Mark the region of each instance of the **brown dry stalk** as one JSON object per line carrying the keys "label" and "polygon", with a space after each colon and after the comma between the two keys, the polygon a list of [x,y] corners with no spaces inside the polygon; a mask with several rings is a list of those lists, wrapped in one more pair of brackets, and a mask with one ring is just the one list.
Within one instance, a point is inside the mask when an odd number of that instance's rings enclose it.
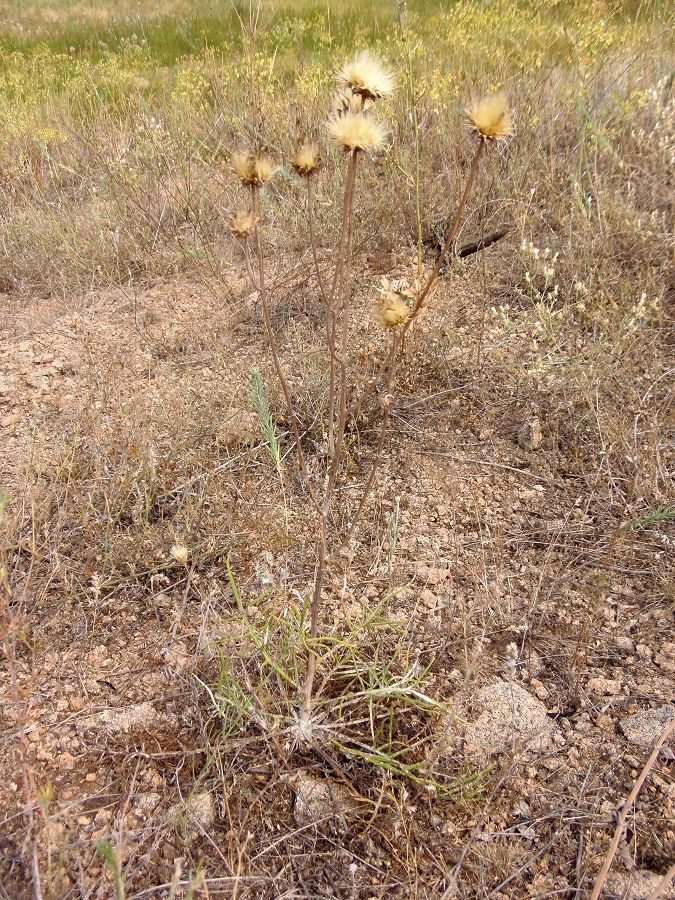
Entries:
{"label": "brown dry stalk", "polygon": [[[338,329],[337,312],[338,299],[342,299],[344,281],[343,276],[347,253],[350,245],[350,224],[356,168],[357,155],[354,151],[350,156],[346,179],[338,257],[330,294],[328,335],[329,369],[328,439],[330,464],[329,471],[329,486],[334,467],[336,473],[341,447],[336,446],[335,437],[336,363],[340,362],[340,397],[344,389],[346,397],[346,353],[342,354],[342,359],[338,359],[336,342]],[[343,307],[343,333],[346,320],[346,311]],[[346,421],[341,424],[343,435]]]}
{"label": "brown dry stalk", "polygon": [[390,417],[390,412],[393,401],[392,392],[395,378],[399,341],[398,333],[394,330],[392,336],[392,344],[387,358],[388,362],[388,374],[385,395],[383,399],[383,413],[379,435],[374,458],[357,510],[349,526],[347,534],[348,540],[352,533],[373,487],[381,458]]}
{"label": "brown dry stalk", "polygon": [[307,186],[307,207],[309,238],[317,281],[322,297],[327,307],[331,305],[329,299],[325,286],[319,263],[314,220],[314,207],[312,183],[314,179],[310,176],[305,178]]}
{"label": "brown dry stalk", "polygon": [[341,344],[338,359],[340,370],[338,397],[339,401],[338,412],[338,430],[334,452],[329,471],[325,503],[326,509],[330,500],[340,462],[346,426],[346,405],[348,385],[347,359],[348,355],[351,257],[352,214],[357,155],[356,151],[351,155],[348,168],[345,194],[344,227],[340,250],[342,261],[341,279],[334,285],[333,308],[339,303],[341,318]]}
{"label": "brown dry stalk", "polygon": [[[455,239],[463,212],[478,171],[480,161],[486,142],[483,138],[479,138],[463,193],[452,221],[449,225],[443,246],[435,262],[434,267],[426,282],[417,295],[413,309],[406,323],[402,326],[400,335],[401,339],[399,345],[403,353],[405,335],[423,309],[426,298],[439,277],[447,255]],[[371,379],[370,383],[356,403],[352,416],[356,418],[365,403],[376,389],[388,367],[388,355],[382,362],[375,376]]]}
{"label": "brown dry stalk", "polygon": [[[357,163],[357,150],[350,154],[345,185],[341,233],[335,272],[327,309],[327,336],[329,356],[329,396],[328,419],[329,465],[322,504],[318,510],[317,533],[317,564],[310,606],[310,638],[313,642],[318,635],[318,628],[321,597],[327,566],[327,521],[342,453],[346,423],[346,403],[348,384],[347,362],[349,327],[349,307],[351,264],[351,245],[353,198]],[[309,719],[317,661],[316,650],[311,646],[303,693],[303,719]],[[336,341],[338,328],[337,311],[338,303],[342,317],[340,356],[337,355]],[[335,434],[335,408],[337,400],[339,411],[337,438]],[[336,391],[336,361],[340,365],[339,391]]]}
{"label": "brown dry stalk", "polygon": [[396,358],[399,347],[402,349],[406,333],[423,308],[425,300],[438,278],[446,256],[456,236],[464,209],[474,183],[478,171],[480,159],[486,142],[483,138],[479,138],[465,186],[453,219],[447,230],[444,245],[426,282],[417,295],[413,309],[408,319],[395,337],[391,348],[370,387],[357,403],[357,414],[370,392],[375,389],[385,371],[388,371],[382,421],[374,460],[356,513],[352,520],[346,538],[350,537],[374,484],[381,457],[390,417],[390,411],[393,400],[392,393],[394,389],[396,370]]}
{"label": "brown dry stalk", "polygon": [[[258,268],[258,281],[263,313],[263,318],[275,370],[281,386],[290,421],[296,448],[296,452],[299,466],[310,497],[316,506],[316,496],[309,478],[300,439],[299,425],[291,399],[286,377],[278,355],[270,317],[269,300],[265,279],[264,256],[261,235],[261,230],[257,221],[254,233],[255,234]],[[254,185],[252,189],[252,206],[254,218],[258,219],[259,210],[258,187]]]}
{"label": "brown dry stalk", "polygon": [[412,311],[408,320],[401,329],[401,337],[403,338],[421,311],[425,300],[438,278],[445,259],[456,236],[462,215],[478,171],[480,159],[484,149],[486,141],[481,137],[478,142],[464,189],[454,217],[448,228],[443,248],[437,258],[433,269],[427,281],[418,294]]}
{"label": "brown dry stalk", "polygon": [[624,804],[619,817],[613,838],[606,856],[595,882],[590,900],[598,900],[603,888],[613,860],[622,838],[627,817],[644,783],[651,771],[658,757],[661,748],[675,727],[675,718],[668,723],[668,724],[654,746],[651,754],[635,782],[633,788]]}
{"label": "brown dry stalk", "polygon": [[673,863],[654,889],[648,896],[647,900],[657,900],[670,885],[675,877],[675,863]]}
{"label": "brown dry stalk", "polygon": [[[333,304],[325,286],[319,265],[314,220],[313,208],[312,177],[306,178],[307,186],[307,204],[309,235],[316,277],[322,297],[326,306],[326,339],[329,356],[329,405],[335,393],[335,349],[334,344],[335,324],[333,310]],[[333,413],[329,415],[328,432],[328,454],[330,460],[334,452]]]}

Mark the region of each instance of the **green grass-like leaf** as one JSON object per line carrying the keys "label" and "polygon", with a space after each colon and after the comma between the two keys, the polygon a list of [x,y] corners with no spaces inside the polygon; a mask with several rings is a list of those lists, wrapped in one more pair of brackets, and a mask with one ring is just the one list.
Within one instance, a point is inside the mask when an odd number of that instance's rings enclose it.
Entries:
{"label": "green grass-like leaf", "polygon": [[250,374],[249,387],[249,399],[259,419],[265,442],[265,446],[281,479],[282,476],[282,456],[275,423],[272,417],[266,395],[265,387],[258,367],[253,367]]}

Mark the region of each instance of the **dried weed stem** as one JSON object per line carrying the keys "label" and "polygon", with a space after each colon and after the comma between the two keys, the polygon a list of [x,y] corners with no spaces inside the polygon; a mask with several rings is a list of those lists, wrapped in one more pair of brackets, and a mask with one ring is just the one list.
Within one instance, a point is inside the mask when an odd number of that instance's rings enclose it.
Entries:
{"label": "dried weed stem", "polygon": [[[257,220],[254,234],[256,246],[258,269],[258,283],[262,307],[264,324],[268,339],[274,367],[281,386],[288,413],[295,444],[298,463],[306,487],[311,499],[317,505],[316,494],[309,478],[301,442],[298,420],[292,402],[286,376],[280,361],[278,353],[270,316],[269,298],[265,278],[264,256],[260,225]],[[259,188],[254,184],[251,189],[253,214],[258,219],[259,213]]]}

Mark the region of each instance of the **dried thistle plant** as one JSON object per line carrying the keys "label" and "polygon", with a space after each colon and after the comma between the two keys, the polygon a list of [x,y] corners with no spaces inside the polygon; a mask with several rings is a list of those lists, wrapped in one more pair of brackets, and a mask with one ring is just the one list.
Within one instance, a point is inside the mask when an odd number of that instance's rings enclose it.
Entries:
{"label": "dried thistle plant", "polygon": [[404,324],[408,319],[410,315],[410,308],[405,300],[402,292],[395,290],[387,278],[382,278],[379,293],[380,294],[377,305],[377,321],[386,328],[394,328]]}
{"label": "dried thistle plant", "polygon": [[330,119],[327,127],[331,138],[346,151],[351,152],[358,151],[375,152],[383,147],[387,136],[387,130],[382,124],[372,119],[363,112],[354,112],[350,111]]}
{"label": "dried thistle plant", "polygon": [[338,84],[343,92],[350,92],[355,95],[370,100],[378,100],[392,96],[395,89],[395,80],[392,74],[383,67],[380,61],[368,51],[362,51],[340,68],[337,75]]}
{"label": "dried thistle plant", "polygon": [[291,161],[291,164],[296,173],[303,178],[308,178],[317,172],[321,165],[321,159],[318,144],[314,142],[303,142],[297,149]]}
{"label": "dried thistle plant", "polygon": [[505,94],[496,94],[482,99],[471,104],[465,111],[465,115],[473,131],[481,138],[492,141],[501,141],[508,137],[512,134],[511,118],[506,99]]}
{"label": "dried thistle plant", "polygon": [[228,221],[228,230],[235,236],[243,239],[247,239],[253,234],[258,223],[257,218],[249,211],[237,211],[231,215]]}
{"label": "dried thistle plant", "polygon": [[[309,654],[298,727],[299,740],[312,741],[312,705],[317,664],[317,644],[322,594],[329,562],[328,523],[344,461],[345,433],[351,412],[347,406],[351,375],[349,367],[353,206],[359,156],[381,150],[387,138],[387,128],[370,114],[377,102],[394,94],[394,77],[369,53],[363,52],[344,65],[337,73],[337,98],[327,124],[328,135],[347,155],[339,236],[335,250],[332,276],[326,281],[320,267],[315,228],[313,184],[322,162],[318,144],[304,141],[291,157],[291,166],[306,185],[309,234],[316,279],[325,305],[325,328],[328,369],[328,394],[326,403],[327,459],[320,479],[310,477],[303,450],[298,419],[291,398],[286,374],[281,364],[270,319],[270,298],[265,275],[265,258],[262,241],[260,187],[274,175],[275,165],[261,153],[234,152],[231,161],[233,172],[251,192],[251,211],[235,213],[229,220],[229,231],[244,239],[250,278],[260,294],[263,317],[275,370],[280,383],[292,431],[299,470],[316,513],[316,570],[309,606]],[[384,387],[379,401],[382,412],[379,435],[373,461],[349,529],[351,535],[375,482],[389,423],[399,358],[405,335],[422,310],[440,273],[442,262],[455,237],[487,143],[500,140],[510,134],[511,122],[505,100],[500,95],[472,105],[466,115],[478,141],[458,207],[445,235],[444,249],[426,280],[418,279],[413,291],[402,290],[383,278],[376,306],[377,321],[388,332],[390,343],[376,384]],[[255,245],[258,273],[253,273],[247,251],[249,241]]]}
{"label": "dried thistle plant", "polygon": [[[382,405],[382,416],[376,452],[357,510],[348,530],[351,535],[374,485],[390,417],[391,399],[396,377],[397,356],[407,333],[422,312],[439,277],[449,251],[457,234],[464,209],[477,175],[481,157],[488,143],[505,139],[511,132],[511,117],[503,94],[477,102],[471,108],[471,115],[467,114],[472,131],[477,135],[477,143],[463,191],[454,215],[448,226],[443,245],[432,270],[424,283],[417,289],[412,306],[404,322],[397,323],[400,327],[387,325],[382,316],[381,322],[392,332],[392,342],[389,352],[383,361],[377,377],[372,384],[376,386],[384,380],[385,384]],[[357,403],[357,410],[362,407],[364,400],[363,396]],[[393,310],[389,318],[395,318]]]}
{"label": "dried thistle plant", "polygon": [[244,186],[252,188],[259,187],[272,178],[276,170],[274,163],[267,157],[258,153],[248,153],[244,151],[236,151],[232,154],[231,165],[233,170]]}

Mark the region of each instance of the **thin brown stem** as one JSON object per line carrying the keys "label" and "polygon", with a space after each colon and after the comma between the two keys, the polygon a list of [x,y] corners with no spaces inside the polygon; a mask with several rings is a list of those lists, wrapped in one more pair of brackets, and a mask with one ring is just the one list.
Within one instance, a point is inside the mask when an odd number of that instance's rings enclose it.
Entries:
{"label": "thin brown stem", "polygon": [[[399,347],[403,348],[406,334],[422,310],[427,296],[438,279],[446,257],[455,239],[459,227],[460,221],[478,171],[480,159],[484,150],[485,142],[481,137],[477,145],[465,186],[453,219],[448,227],[443,247],[435,262],[434,267],[427,280],[417,295],[413,309],[407,321],[401,329]],[[388,366],[388,357],[385,357],[376,373],[357,402],[352,416],[356,417],[369,397],[375,392]]]}
{"label": "thin brown stem", "polygon": [[311,176],[307,181],[307,202],[309,234],[316,276],[320,291],[326,306],[326,338],[329,357],[329,404],[328,427],[328,456],[331,460],[334,452],[334,407],[331,402],[335,395],[335,347],[334,343],[335,329],[335,324],[332,301],[326,289],[320,270],[316,240],[316,235],[314,223],[312,181]]}
{"label": "thin brown stem", "polygon": [[675,727],[675,718],[668,723],[668,724],[654,746],[651,755],[645,764],[621,810],[613,838],[606,856],[595,882],[590,900],[598,900],[603,888],[613,860],[622,838],[627,817],[645,781],[652,769],[658,757],[661,748]]}
{"label": "thin brown stem", "polygon": [[383,400],[383,412],[375,455],[357,510],[349,526],[347,534],[347,540],[351,536],[374,485],[381,458],[390,418],[390,412],[393,401],[392,392],[394,384],[396,370],[397,354],[399,343],[398,335],[395,330],[392,335],[392,344],[387,358],[388,372],[385,394]]}
{"label": "thin brown stem", "polygon": [[[288,414],[295,443],[298,462],[306,487],[312,501],[316,504],[316,496],[309,477],[301,444],[299,427],[297,417],[294,410],[286,377],[278,354],[270,316],[269,299],[265,279],[264,257],[260,227],[257,223],[254,231],[256,244],[258,268],[258,280],[263,314],[263,318],[275,370],[281,386]],[[252,200],[253,214],[257,220],[259,209],[258,188],[254,186],[252,190]]]}
{"label": "thin brown stem", "polygon": [[243,243],[244,247],[244,254],[247,273],[254,289],[260,293],[260,286],[254,274],[251,263],[249,242],[248,239],[244,239]]}
{"label": "thin brown stem", "polygon": [[[346,427],[347,374],[347,361],[348,351],[351,261],[352,211],[357,159],[357,153],[355,150],[351,155],[347,173],[340,253],[341,261],[339,265],[341,272],[340,281],[334,283],[333,310],[339,302],[341,318],[341,343],[339,356],[338,421],[338,427],[334,449],[329,470],[324,503],[324,509],[328,508],[339,466]],[[334,344],[337,335],[333,334]]]}
{"label": "thin brown stem", "polygon": [[[327,339],[330,358],[328,425],[329,431],[329,466],[322,503],[318,511],[317,534],[318,551],[316,572],[310,605],[310,638],[313,643],[318,634],[319,617],[322,591],[327,568],[327,521],[341,456],[346,425],[346,401],[348,384],[347,361],[349,326],[349,302],[351,263],[352,214],[357,158],[356,151],[350,155],[346,178],[341,231],[337,262],[327,310]],[[310,649],[303,695],[303,721],[309,722],[317,662],[317,655],[313,644]],[[340,356],[336,351],[336,342],[338,326],[337,315],[338,302],[342,319]],[[337,401],[339,410],[337,436],[335,434],[335,407]],[[339,390],[336,384],[336,360],[340,367]]]}
{"label": "thin brown stem", "polygon": [[318,511],[317,533],[318,555],[314,585],[310,605],[310,629],[309,634],[311,642],[303,694],[303,719],[309,722],[314,682],[317,664],[317,655],[314,644],[318,634],[319,615],[321,603],[321,595],[327,567],[327,516],[322,509]]}
{"label": "thin brown stem", "polygon": [[[335,408],[337,400],[337,383],[336,362],[340,362],[340,395],[345,384],[346,368],[346,361],[344,352],[341,359],[338,358],[336,341],[338,328],[337,313],[337,304],[343,293],[344,269],[350,245],[351,229],[350,225],[357,158],[357,154],[355,150],[350,156],[346,177],[340,239],[337,262],[330,294],[328,334],[329,364],[328,442],[329,448],[329,484],[335,478],[340,449],[336,446],[335,435]],[[343,307],[343,331],[344,333],[345,311]]]}
{"label": "thin brown stem", "polygon": [[307,188],[307,204],[308,226],[310,242],[317,282],[323,299],[327,307],[331,305],[329,299],[324,283],[319,263],[313,212],[314,205],[312,184],[313,178],[310,176],[306,178]]}
{"label": "thin brown stem", "polygon": [[402,340],[422,309],[428,295],[438,278],[448,252],[456,236],[462,215],[478,171],[480,159],[486,142],[483,138],[479,138],[465,186],[454,217],[447,230],[444,244],[440,253],[437,258],[433,269],[429,277],[417,296],[414,307],[408,320],[403,327],[401,333]]}
{"label": "thin brown stem", "polygon": [[656,886],[646,899],[648,900],[657,900],[670,886],[675,876],[675,863],[670,866],[670,867],[664,876],[660,880]]}

